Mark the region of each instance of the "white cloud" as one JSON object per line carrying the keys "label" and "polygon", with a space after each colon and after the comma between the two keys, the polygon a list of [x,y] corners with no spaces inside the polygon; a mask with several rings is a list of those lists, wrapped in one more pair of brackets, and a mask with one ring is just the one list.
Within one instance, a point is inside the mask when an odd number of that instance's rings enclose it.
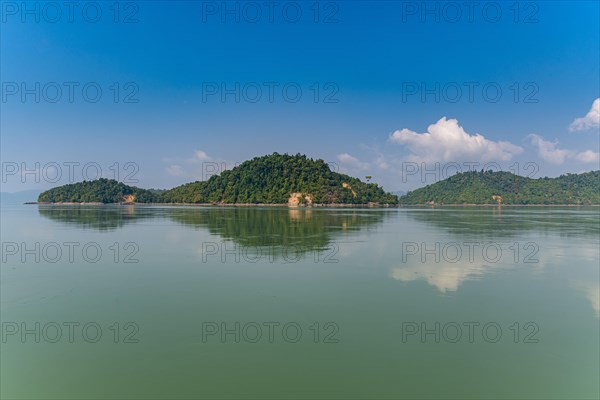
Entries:
{"label": "white cloud", "polygon": [[585,130],[600,127],[600,98],[595,99],[589,112],[585,116],[580,118],[576,118],[571,124],[569,128],[571,132]]}
{"label": "white cloud", "polygon": [[506,161],[511,160],[513,156],[523,152],[523,148],[506,141],[492,141],[479,134],[472,135],[464,131],[456,119],[448,119],[444,117],[434,124],[429,125],[426,133],[417,133],[406,128],[393,132],[390,137],[390,141],[407,146],[411,153],[409,160],[422,162],[471,160],[488,161],[497,160]]}
{"label": "white cloud", "polygon": [[185,160],[187,163],[194,164],[211,161],[212,159],[205,151],[201,150],[195,150],[193,155],[192,157]]}
{"label": "white cloud", "polygon": [[600,163],[600,153],[589,150],[587,150],[576,154],[575,158],[579,161],[583,163],[596,163],[596,164]]}
{"label": "white cloud", "polygon": [[195,158],[200,161],[207,161],[211,159],[211,157],[209,157],[207,153],[201,150],[196,150],[195,153]]}
{"label": "white cloud", "polygon": [[347,153],[342,153],[337,156],[337,159],[341,162],[350,166],[358,169],[365,170],[369,168],[369,164],[361,161],[355,157]]}
{"label": "white cloud", "polygon": [[358,159],[354,157],[347,153],[342,153],[337,156],[337,159],[342,162],[349,163],[357,163],[358,161]]}
{"label": "white cloud", "polygon": [[180,177],[185,175],[185,173],[180,165],[171,165],[165,169],[168,174],[174,176]]}
{"label": "white cloud", "polygon": [[554,141],[555,142],[545,140],[540,135],[534,134],[530,134],[529,136],[531,143],[537,147],[538,151],[538,156],[547,162],[558,165],[562,164],[568,159],[573,159],[582,163],[598,163],[600,159],[600,154],[591,150],[587,150],[582,152],[578,152],[571,150],[558,148],[558,140]]}
{"label": "white cloud", "polygon": [[537,147],[538,151],[538,156],[544,160],[550,163],[559,165],[564,163],[567,157],[572,155],[572,151],[557,148],[558,142],[557,140],[553,142],[544,140],[542,137],[536,134],[530,134],[529,136],[531,143]]}

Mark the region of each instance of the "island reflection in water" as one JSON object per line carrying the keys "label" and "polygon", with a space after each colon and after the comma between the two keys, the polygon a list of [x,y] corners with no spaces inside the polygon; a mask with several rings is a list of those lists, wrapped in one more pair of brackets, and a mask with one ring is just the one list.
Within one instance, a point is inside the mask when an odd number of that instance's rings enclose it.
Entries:
{"label": "island reflection in water", "polygon": [[94,206],[81,206],[41,205],[38,210],[41,216],[69,225],[75,225],[81,228],[102,231],[116,230],[126,225],[154,219],[167,220],[186,227],[207,230],[210,234],[233,242],[254,258],[260,252],[269,251],[271,256],[279,257],[283,254],[294,253],[295,258],[310,252],[331,252],[331,244],[341,236],[357,233],[375,227],[383,222],[385,217],[390,214],[390,210],[364,209],[320,209],[276,207],[202,207]]}
{"label": "island reflection in water", "polygon": [[[349,238],[361,239],[368,248],[371,265],[387,266],[393,279],[406,282],[425,281],[441,293],[456,292],[465,281],[480,280],[487,274],[519,268],[540,272],[553,263],[580,260],[585,267],[600,259],[599,247],[584,241],[597,241],[600,234],[599,211],[598,207],[570,207],[564,208],[542,207],[465,207],[378,209],[346,209],[267,207],[185,207],[40,205],[38,209],[41,215],[54,221],[87,229],[106,231],[119,229],[126,225],[155,220],[160,220],[198,230],[203,230],[223,241],[232,241],[249,260],[265,259],[298,261],[302,256],[338,254],[338,243],[342,244],[340,257],[364,250],[356,242],[343,247],[343,241]],[[578,278],[570,278],[571,286],[586,295],[596,312],[600,313],[599,287],[594,269],[580,268]],[[386,223],[394,227],[393,234],[377,234]],[[377,242],[381,251],[374,252],[368,241]],[[204,247],[202,251],[212,251],[213,247]]]}

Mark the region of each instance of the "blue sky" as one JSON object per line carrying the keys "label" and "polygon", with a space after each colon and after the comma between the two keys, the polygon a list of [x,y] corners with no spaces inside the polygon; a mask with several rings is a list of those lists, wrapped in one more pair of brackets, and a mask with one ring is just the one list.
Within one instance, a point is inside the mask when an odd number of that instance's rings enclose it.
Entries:
{"label": "blue sky", "polygon": [[[297,2],[225,2],[192,1],[166,2],[83,2],[71,10],[61,3],[29,2],[24,8],[21,2],[2,2],[0,32],[2,192],[49,187],[96,176],[97,172],[142,186],[166,188],[207,177],[211,173],[256,156],[274,152],[301,153],[330,162],[334,169],[363,178],[368,175],[389,190],[408,190],[447,176],[456,170],[488,166],[535,177],[598,169],[599,131],[597,110],[600,94],[600,9],[598,1],[570,2],[480,2],[470,10],[464,3],[383,1]],[[58,168],[61,178],[54,182]],[[95,100],[98,88],[103,95]]]}

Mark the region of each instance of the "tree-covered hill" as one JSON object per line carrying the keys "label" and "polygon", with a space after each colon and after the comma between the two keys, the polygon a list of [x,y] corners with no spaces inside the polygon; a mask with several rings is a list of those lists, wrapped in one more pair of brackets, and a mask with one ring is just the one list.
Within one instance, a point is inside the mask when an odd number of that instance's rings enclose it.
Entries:
{"label": "tree-covered hill", "polygon": [[149,190],[128,186],[115,180],[101,179],[65,185],[41,193],[37,202],[120,203],[127,202],[154,203],[286,204],[291,201],[301,204],[365,204],[370,203],[415,205],[427,204],[600,204],[600,170],[581,174],[569,174],[554,178],[533,179],[516,175],[508,172],[474,171],[456,174],[444,180],[410,192],[400,198],[385,192],[376,184],[363,182],[356,178],[333,172],[323,160],[313,160],[303,155],[274,154],[252,159],[207,180],[190,183],[165,191]]}
{"label": "tree-covered hill", "polygon": [[569,174],[554,178],[543,178],[535,179],[519,176],[509,172],[477,171],[471,171],[454,175],[444,180],[410,192],[399,200],[400,204],[411,205],[432,203],[439,204],[584,204],[600,204],[600,171],[595,171],[579,174]]}
{"label": "tree-covered hill", "polygon": [[60,186],[41,193],[38,198],[38,202],[47,202],[51,203],[66,202],[71,202],[88,203],[92,202],[109,203],[134,202],[144,203],[151,202],[155,202],[160,200],[160,195],[152,191],[126,185],[115,180],[101,178],[93,181],[85,181],[77,183]]}
{"label": "tree-covered hill", "polygon": [[165,203],[214,203],[237,204],[243,203],[260,204],[286,204],[291,201],[300,204],[365,204],[369,203],[396,204],[398,199],[395,195],[386,193],[376,184],[363,182],[358,179],[331,171],[328,165],[322,160],[312,160],[303,155],[291,155],[275,153],[267,156],[257,157],[219,175],[212,176],[209,180],[190,183],[165,191],[147,190],[129,186],[113,180],[102,179],[61,186],[42,193],[38,198],[38,202],[92,202],[113,203],[134,201],[140,203],[156,202]]}
{"label": "tree-covered hill", "polygon": [[293,193],[299,194],[299,203],[334,204],[366,204],[370,202],[389,204],[397,204],[397,196],[385,192],[376,184],[363,182],[358,179],[331,171],[327,163],[322,160],[313,160],[303,155],[273,154],[268,156],[258,157],[243,163],[235,168],[223,172],[219,175],[212,176],[209,180],[182,185],[163,193],[164,202],[195,203],[230,203],[286,204]]}

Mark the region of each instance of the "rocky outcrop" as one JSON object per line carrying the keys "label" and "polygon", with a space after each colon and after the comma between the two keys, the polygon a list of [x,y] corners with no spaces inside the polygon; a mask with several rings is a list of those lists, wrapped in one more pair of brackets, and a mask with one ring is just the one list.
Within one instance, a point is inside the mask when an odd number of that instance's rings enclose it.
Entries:
{"label": "rocky outcrop", "polygon": [[299,192],[295,192],[290,194],[290,196],[288,200],[288,206],[295,207],[302,205],[312,205],[313,201],[312,199],[312,195]]}
{"label": "rocky outcrop", "polygon": [[130,194],[131,195],[123,195],[123,202],[126,203],[131,203],[135,202],[135,196]]}

